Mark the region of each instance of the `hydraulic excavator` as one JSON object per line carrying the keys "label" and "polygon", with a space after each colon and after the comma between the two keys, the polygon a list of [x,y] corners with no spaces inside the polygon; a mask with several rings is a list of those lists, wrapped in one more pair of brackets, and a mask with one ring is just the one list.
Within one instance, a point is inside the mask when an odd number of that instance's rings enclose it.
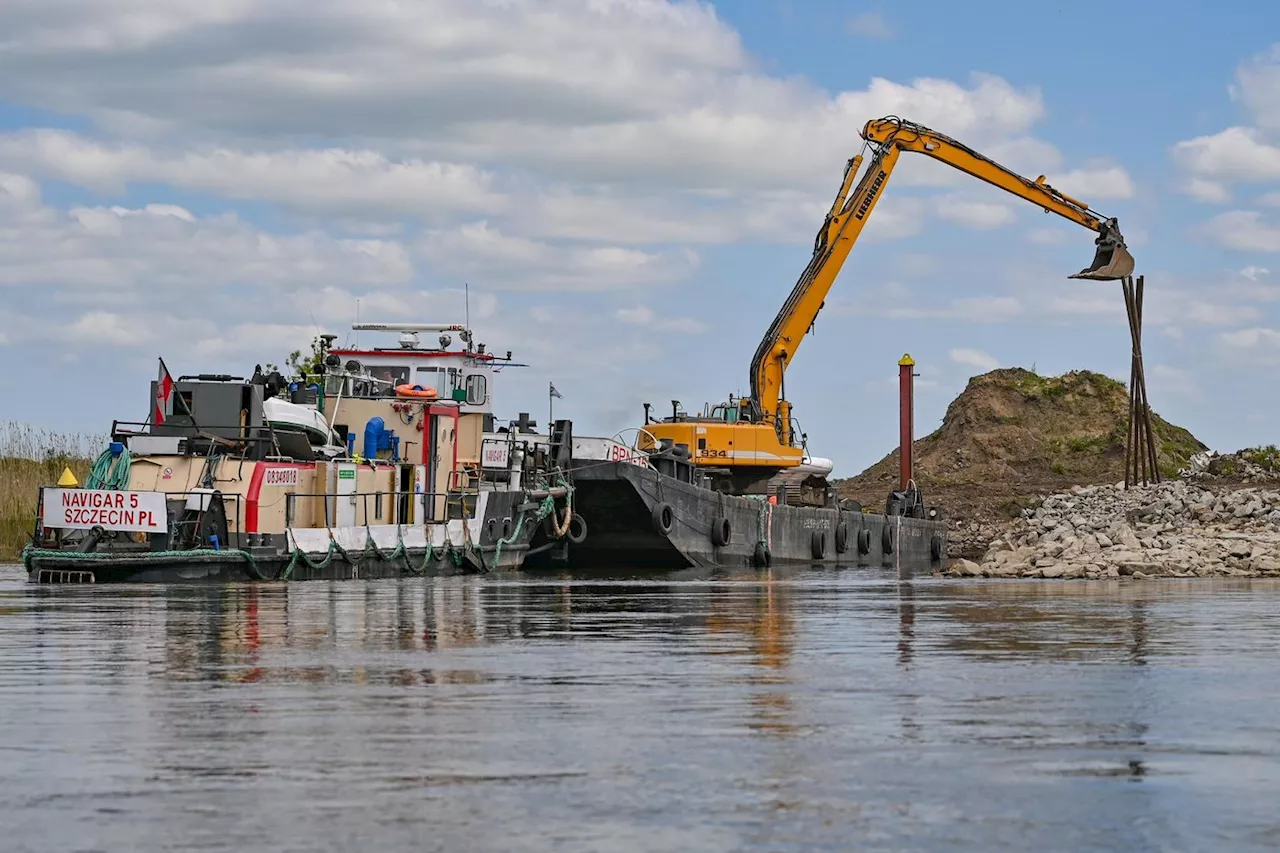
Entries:
{"label": "hydraulic excavator", "polygon": [[[1115,218],[1108,218],[1048,185],[1043,175],[1034,180],[1023,177],[944,134],[895,116],[868,121],[861,132],[865,151],[848,160],[841,185],[816,239],[812,258],[758,346],[751,364],[750,395],[704,408],[702,415],[688,415],[672,400],[672,416],[651,420],[648,403],[640,450],[650,438],[664,445],[686,447],[695,464],[711,472],[714,488],[736,494],[764,493],[771,478],[806,461],[805,440],[792,416],[791,404],[785,398],[784,375],[802,340],[811,329],[827,295],[872,212],[903,151],[924,154],[1096,232],[1096,252],[1091,265],[1067,278],[1106,281],[1129,277],[1135,266]],[[871,159],[857,186],[853,185],[868,151]]]}

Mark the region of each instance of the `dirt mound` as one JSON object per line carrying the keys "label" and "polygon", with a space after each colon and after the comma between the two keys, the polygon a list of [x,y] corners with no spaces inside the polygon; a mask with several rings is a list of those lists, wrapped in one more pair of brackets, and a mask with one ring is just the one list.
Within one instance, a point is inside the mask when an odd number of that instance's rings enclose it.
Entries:
{"label": "dirt mound", "polygon": [[[941,506],[952,520],[957,556],[985,548],[987,530],[1018,515],[1022,508],[1035,505],[1046,495],[1077,485],[1111,484],[1124,479],[1128,394],[1125,384],[1090,371],[1076,371],[1049,378],[1021,368],[1006,368],[975,376],[948,408],[939,429],[915,442],[915,475],[928,503]],[[897,449],[861,474],[835,483],[841,497],[858,499],[869,507],[882,507],[889,491],[897,487],[899,458]],[[1187,430],[1171,425],[1154,413],[1152,418],[1162,476],[1174,479],[1192,456],[1208,449]]]}

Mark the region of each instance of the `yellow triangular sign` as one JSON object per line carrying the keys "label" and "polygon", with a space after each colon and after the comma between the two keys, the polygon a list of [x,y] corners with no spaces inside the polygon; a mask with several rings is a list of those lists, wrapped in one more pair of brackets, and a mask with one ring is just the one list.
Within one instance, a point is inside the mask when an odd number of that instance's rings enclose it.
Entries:
{"label": "yellow triangular sign", "polygon": [[77,487],[79,484],[77,479],[71,471],[69,467],[64,467],[64,470],[57,483],[58,486],[66,488],[71,487]]}

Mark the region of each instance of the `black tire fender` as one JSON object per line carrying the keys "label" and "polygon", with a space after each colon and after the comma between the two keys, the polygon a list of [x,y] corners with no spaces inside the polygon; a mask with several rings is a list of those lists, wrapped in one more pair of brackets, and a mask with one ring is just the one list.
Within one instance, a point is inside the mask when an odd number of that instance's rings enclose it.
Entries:
{"label": "black tire fender", "polygon": [[825,557],[826,549],[826,530],[814,530],[811,536],[811,547],[812,557],[816,560],[820,560]]}
{"label": "black tire fender", "polygon": [[581,544],[587,538],[588,532],[587,523],[581,514],[575,512],[572,516],[570,520],[566,537],[571,544]]}
{"label": "black tire fender", "polygon": [[893,553],[894,547],[894,540],[892,528],[886,520],[882,530],[882,549],[885,554],[889,554]]}
{"label": "black tire fender", "polygon": [[497,520],[494,518],[489,518],[485,524],[486,530],[491,540],[497,540]]}
{"label": "black tire fender", "polygon": [[841,554],[847,551],[848,545],[848,524],[842,521],[837,525],[834,537],[834,541],[836,553]]}
{"label": "black tire fender", "polygon": [[514,532],[514,524],[511,517],[504,517],[502,524],[502,540],[509,540]]}
{"label": "black tire fender", "polygon": [[732,532],[729,520],[725,517],[721,517],[714,520],[711,527],[711,539],[713,544],[717,547],[723,547],[729,544]]}
{"label": "black tire fender", "polygon": [[857,552],[862,555],[868,554],[871,546],[871,535],[869,529],[863,528],[858,531],[857,536]]}
{"label": "black tire fender", "polygon": [[931,538],[930,545],[930,551],[932,560],[936,562],[942,559],[943,553],[943,542],[941,536],[935,535]]}
{"label": "black tire fender", "polygon": [[770,551],[764,542],[757,542],[754,549],[753,556],[753,563],[756,567],[763,568],[768,568],[771,564],[771,555]]}
{"label": "black tire fender", "polygon": [[670,504],[664,502],[660,502],[653,507],[651,516],[655,529],[663,536],[669,535],[674,525],[674,511]]}

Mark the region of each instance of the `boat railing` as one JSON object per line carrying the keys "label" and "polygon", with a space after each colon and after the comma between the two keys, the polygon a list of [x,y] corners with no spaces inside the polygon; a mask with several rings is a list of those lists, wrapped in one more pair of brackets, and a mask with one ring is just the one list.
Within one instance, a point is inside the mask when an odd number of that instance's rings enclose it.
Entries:
{"label": "boat railing", "polygon": [[[206,441],[226,449],[245,449],[253,445],[273,445],[277,443],[277,431],[268,423],[253,425],[240,423],[220,425],[196,422],[187,415],[174,414],[172,423],[166,423],[158,427],[149,421],[142,422],[113,420],[110,435],[113,441],[125,442],[128,438],[181,439],[194,439]],[[201,452],[189,455],[206,455]]]}
{"label": "boat railing", "polygon": [[458,490],[435,492],[400,490],[378,490],[343,494],[290,492],[285,494],[285,527],[299,526],[299,520],[305,517],[316,519],[316,514],[304,514],[305,502],[320,501],[320,518],[326,528],[338,526],[339,504],[345,502],[359,509],[359,513],[351,512],[351,524],[362,526],[369,524],[417,524],[434,523],[474,517],[476,491]]}
{"label": "boat railing", "polygon": [[[158,426],[148,421],[134,421],[112,420],[111,436],[123,436],[172,435],[178,437],[186,437],[204,432],[214,436],[214,431],[225,433],[271,432],[271,424],[249,425],[244,423],[222,424],[210,424],[198,422],[183,413],[174,413],[166,423]],[[157,433],[157,427],[163,432]],[[266,440],[264,437],[256,440]]]}

